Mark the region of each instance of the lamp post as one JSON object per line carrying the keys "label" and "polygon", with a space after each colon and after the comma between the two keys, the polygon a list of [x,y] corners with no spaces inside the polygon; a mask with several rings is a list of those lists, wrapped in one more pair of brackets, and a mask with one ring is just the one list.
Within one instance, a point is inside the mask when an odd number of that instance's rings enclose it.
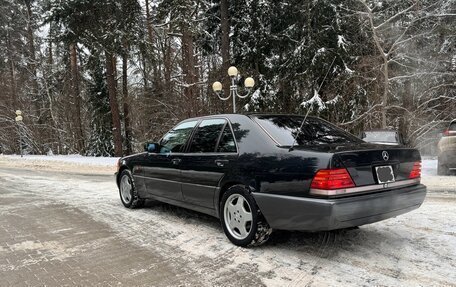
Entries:
{"label": "lamp post", "polygon": [[247,90],[247,95],[240,95],[238,92],[238,87],[236,84],[236,79],[238,75],[238,69],[232,65],[228,70],[228,75],[230,76],[231,80],[230,93],[228,97],[222,97],[223,91],[223,87],[221,82],[217,81],[213,83],[212,88],[215,93],[221,100],[225,101],[232,97],[233,101],[233,113],[236,113],[236,97],[245,98],[249,96],[255,84],[254,78],[249,77],[244,80],[244,85]]}
{"label": "lamp post", "polygon": [[15,120],[18,125],[19,138],[19,142],[20,150],[21,157],[23,157],[22,143],[22,139],[21,124],[23,120],[22,113],[20,110],[16,110],[16,116]]}

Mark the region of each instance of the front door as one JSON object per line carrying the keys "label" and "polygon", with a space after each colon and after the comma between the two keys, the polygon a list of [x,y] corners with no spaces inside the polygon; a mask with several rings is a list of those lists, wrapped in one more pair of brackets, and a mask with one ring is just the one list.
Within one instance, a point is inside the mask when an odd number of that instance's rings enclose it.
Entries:
{"label": "front door", "polygon": [[161,197],[170,199],[179,200],[183,200],[180,181],[181,179],[181,173],[180,171],[183,154],[182,152],[185,148],[187,141],[190,136],[193,129],[198,122],[194,120],[182,123],[176,126],[164,136],[160,142],[161,150],[157,153],[148,153],[147,156],[146,164],[143,168],[145,183],[148,195]]}

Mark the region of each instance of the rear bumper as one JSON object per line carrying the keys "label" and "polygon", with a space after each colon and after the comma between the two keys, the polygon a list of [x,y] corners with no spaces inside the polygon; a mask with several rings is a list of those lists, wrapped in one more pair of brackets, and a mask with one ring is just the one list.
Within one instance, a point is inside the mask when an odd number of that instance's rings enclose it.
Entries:
{"label": "rear bumper", "polygon": [[333,199],[327,199],[305,198],[257,193],[253,193],[255,200],[270,226],[275,229],[290,230],[315,231],[331,230],[363,225],[379,221],[405,213],[418,208],[424,200],[426,193],[426,187],[420,184],[413,186],[405,187],[382,192],[343,198]]}

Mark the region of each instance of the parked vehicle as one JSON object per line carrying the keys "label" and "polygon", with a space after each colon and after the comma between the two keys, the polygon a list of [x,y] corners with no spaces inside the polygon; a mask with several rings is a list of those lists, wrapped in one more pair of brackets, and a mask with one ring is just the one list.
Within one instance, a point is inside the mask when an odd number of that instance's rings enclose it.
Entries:
{"label": "parked vehicle", "polygon": [[368,142],[377,144],[390,145],[405,145],[402,135],[399,132],[395,130],[382,129],[379,129],[375,130],[370,130],[364,131],[360,133],[360,138],[365,141]]}
{"label": "parked vehicle", "polygon": [[282,115],[262,114],[246,115],[230,114],[188,119],[175,126],[157,143],[145,144],[145,152],[119,159],[117,182],[122,203],[127,208],[141,207],[145,199],[152,199],[210,214],[220,219],[225,233],[231,242],[240,246],[257,245],[266,241],[273,229],[312,231],[331,230],[359,226],[403,214],[419,207],[425,198],[426,187],[420,183],[421,167],[421,157],[416,149],[376,145],[364,142],[358,138],[319,118],[294,115]]}
{"label": "parked vehicle", "polygon": [[449,175],[452,171],[456,171],[456,119],[449,124],[448,128],[444,131],[442,136],[438,144],[438,175]]}

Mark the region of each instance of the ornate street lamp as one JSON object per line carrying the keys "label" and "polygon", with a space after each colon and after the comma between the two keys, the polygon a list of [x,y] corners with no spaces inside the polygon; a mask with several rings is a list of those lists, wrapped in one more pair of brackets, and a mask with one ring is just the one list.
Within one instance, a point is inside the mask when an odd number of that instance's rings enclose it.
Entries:
{"label": "ornate street lamp", "polygon": [[23,156],[22,143],[22,139],[21,124],[23,120],[22,113],[20,110],[16,110],[16,116],[15,120],[18,125],[19,140],[20,152],[22,158]]}
{"label": "ornate street lamp", "polygon": [[236,97],[243,98],[250,96],[253,86],[254,88],[255,83],[254,79],[250,77],[246,78],[244,82],[244,85],[247,91],[247,95],[240,95],[238,92],[238,87],[236,84],[236,79],[238,75],[238,69],[232,65],[228,70],[228,74],[231,79],[230,94],[228,97],[223,97],[223,88],[222,83],[218,81],[214,82],[212,86],[213,90],[218,97],[222,100],[227,101],[231,96],[233,99],[233,113],[236,113]]}

